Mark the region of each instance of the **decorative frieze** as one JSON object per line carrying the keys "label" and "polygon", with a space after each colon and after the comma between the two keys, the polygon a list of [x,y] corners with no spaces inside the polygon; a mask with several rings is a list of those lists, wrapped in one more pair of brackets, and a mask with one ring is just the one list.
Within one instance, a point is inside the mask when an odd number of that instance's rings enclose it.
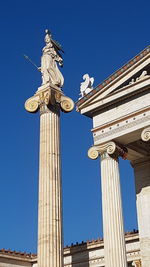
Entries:
{"label": "decorative frieze", "polygon": [[[126,118],[115,122],[110,125],[101,127],[100,130],[98,127],[96,130],[96,128],[92,130],[93,133],[94,143],[97,144],[101,141],[102,142],[106,142],[110,140],[110,136],[112,140],[114,138],[115,138],[126,133],[134,131],[141,128],[141,127],[145,125],[149,125],[150,117],[150,110],[146,110],[144,113],[144,111],[139,114],[135,115],[133,115],[129,118],[126,117]],[[143,136],[142,139],[143,141]]]}

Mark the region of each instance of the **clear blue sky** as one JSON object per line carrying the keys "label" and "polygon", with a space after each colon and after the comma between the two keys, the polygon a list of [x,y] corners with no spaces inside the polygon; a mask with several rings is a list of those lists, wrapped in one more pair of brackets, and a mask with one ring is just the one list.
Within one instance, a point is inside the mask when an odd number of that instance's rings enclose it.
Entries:
{"label": "clear blue sky", "polygon": [[[1,212],[0,227],[0,248],[9,248],[23,251],[36,252],[37,232],[37,207],[38,185],[38,160],[39,138],[39,114],[30,114],[25,111],[24,106],[25,100],[34,94],[41,83],[40,73],[29,63],[23,58],[23,54],[28,54],[39,67],[40,63],[41,50],[44,45],[44,29],[49,28],[53,33],[53,37],[61,43],[65,51],[63,72],[65,79],[64,92],[75,101],[78,99],[80,84],[83,74],[88,73],[95,78],[95,86],[146,47],[149,43],[149,18],[150,2],[147,0],[143,2],[139,1],[103,1],[99,0],[87,1],[72,0],[42,1],[17,0],[11,1],[2,1],[0,11],[1,31],[0,36],[1,40],[0,45],[1,70],[0,74],[1,106],[0,122],[1,126],[0,137],[0,172],[1,176],[0,197],[0,208]],[[92,125],[92,120],[81,115],[74,110],[71,114],[62,114],[61,123],[62,158],[63,198],[64,222],[64,243],[68,245],[73,242],[97,238],[102,235],[102,226],[99,160],[93,161],[87,158],[87,152],[89,148],[93,143],[91,131]],[[125,219],[125,231],[137,228],[133,171],[127,161],[120,161],[123,204]]]}

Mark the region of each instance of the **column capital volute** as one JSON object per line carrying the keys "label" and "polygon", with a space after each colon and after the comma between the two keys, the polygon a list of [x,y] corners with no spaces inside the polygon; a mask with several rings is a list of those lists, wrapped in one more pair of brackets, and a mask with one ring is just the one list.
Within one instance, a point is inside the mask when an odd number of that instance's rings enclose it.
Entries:
{"label": "column capital volute", "polygon": [[[39,88],[35,95],[26,100],[25,105],[25,109],[29,112],[33,113],[37,112],[44,104],[47,107],[51,106],[50,105],[54,107],[59,105],[61,110],[66,113],[70,112],[72,111],[74,107],[74,103],[72,99],[64,95],[60,88],[54,88],[50,85],[45,88]],[[46,113],[46,108],[45,111]]]}
{"label": "column capital volute", "polygon": [[148,142],[150,139],[150,127],[148,127],[144,129],[141,134],[141,139],[144,141]]}
{"label": "column capital volute", "polygon": [[94,160],[95,159],[97,159],[100,154],[100,156],[105,153],[106,153],[111,156],[116,158],[120,156],[124,159],[126,159],[127,153],[128,152],[126,148],[122,146],[120,146],[114,142],[113,141],[103,144],[95,146],[92,146],[88,151],[88,157]]}

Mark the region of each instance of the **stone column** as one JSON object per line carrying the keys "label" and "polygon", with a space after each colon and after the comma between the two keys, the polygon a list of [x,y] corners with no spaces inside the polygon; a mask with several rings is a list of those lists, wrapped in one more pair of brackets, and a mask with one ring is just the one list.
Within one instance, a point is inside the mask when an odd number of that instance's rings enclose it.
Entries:
{"label": "stone column", "polygon": [[[141,257],[142,267],[145,267],[150,266],[150,157],[144,157],[146,158],[141,158],[138,160],[132,161],[131,163],[134,169],[135,179],[136,194],[137,214],[138,221],[139,235],[140,243]],[[143,130],[141,137],[143,141],[148,142],[150,139],[150,127]]]}
{"label": "stone column", "polygon": [[62,211],[61,178],[60,146],[60,108],[67,112],[71,111],[74,105],[72,100],[64,96],[60,90],[50,86],[43,89],[43,85],[37,92],[34,97],[28,99],[25,104],[25,108],[30,112],[34,112],[40,109],[40,154],[39,161],[40,159],[39,170],[39,193],[38,216],[38,267],[63,267],[63,243],[62,220]]}
{"label": "stone column", "polygon": [[[142,267],[145,267],[150,266],[150,157],[146,156],[148,157],[144,157],[137,160],[133,160],[131,163],[134,169],[135,179],[136,195],[137,213],[139,232],[140,245],[141,255],[141,263]],[[141,138],[144,142],[148,142],[150,139],[150,126],[142,131]]]}
{"label": "stone column", "polygon": [[93,147],[88,151],[89,158],[96,159],[100,153],[101,159],[101,173],[102,195],[103,222],[104,243],[105,263],[105,267],[127,267],[126,251],[125,244],[124,231],[124,227],[122,211],[122,205],[120,183],[119,171],[118,160],[119,155],[125,156],[125,151],[116,146],[114,142],[111,142],[106,144]]}
{"label": "stone column", "polygon": [[137,213],[138,223],[139,232],[140,246],[141,255],[142,267],[145,267],[150,266],[150,159],[140,159],[142,160],[132,162],[132,165],[134,169],[135,178],[136,196]]}
{"label": "stone column", "polygon": [[59,107],[55,108],[55,110],[50,109],[43,103],[40,108],[40,114],[41,112],[40,121],[40,155],[39,178],[39,203],[38,210],[39,214],[38,219],[38,267],[55,266],[63,266],[63,251],[62,228],[62,214],[61,185],[61,181],[60,150],[60,136]]}

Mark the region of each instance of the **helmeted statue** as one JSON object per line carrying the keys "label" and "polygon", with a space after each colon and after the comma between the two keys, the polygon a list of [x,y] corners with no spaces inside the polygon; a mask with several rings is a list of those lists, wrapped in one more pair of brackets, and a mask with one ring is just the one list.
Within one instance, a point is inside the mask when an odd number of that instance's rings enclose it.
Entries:
{"label": "helmeted statue", "polygon": [[59,64],[62,68],[63,64],[63,60],[59,50],[63,52],[62,48],[61,47],[57,42],[52,39],[52,36],[49,30],[46,30],[45,42],[46,44],[42,51],[43,53],[41,59],[41,65],[40,70],[42,74],[42,85],[43,85],[49,82],[59,87],[63,87],[64,81],[64,80],[63,76],[60,71],[57,64]]}

